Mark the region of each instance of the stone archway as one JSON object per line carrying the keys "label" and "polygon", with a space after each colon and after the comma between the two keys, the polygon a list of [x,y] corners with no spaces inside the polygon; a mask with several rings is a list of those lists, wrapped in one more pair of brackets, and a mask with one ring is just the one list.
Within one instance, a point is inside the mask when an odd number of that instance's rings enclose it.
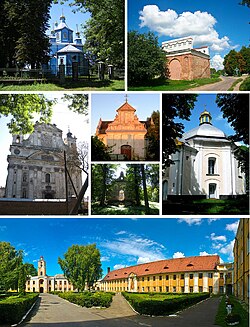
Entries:
{"label": "stone archway", "polygon": [[180,80],[181,78],[181,70],[182,70],[180,61],[178,59],[174,58],[174,59],[170,61],[169,65],[170,77],[171,80]]}

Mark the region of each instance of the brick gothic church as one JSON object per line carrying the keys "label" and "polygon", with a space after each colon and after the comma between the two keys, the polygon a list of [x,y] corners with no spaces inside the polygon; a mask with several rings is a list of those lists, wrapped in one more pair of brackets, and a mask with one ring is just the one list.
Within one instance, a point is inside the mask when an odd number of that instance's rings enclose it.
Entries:
{"label": "brick gothic church", "polygon": [[[6,198],[52,199],[64,199],[66,195],[64,155],[65,150],[67,158],[69,160],[70,156],[75,156],[77,152],[76,145],[76,138],[72,136],[72,133],[68,132],[65,140],[62,139],[62,131],[54,124],[36,123],[32,134],[26,139],[21,135],[14,135],[10,149],[11,154],[7,157],[8,163],[8,172],[5,195]],[[70,172],[71,178],[78,193],[82,187],[81,169],[68,164],[68,169]],[[68,197],[74,196],[74,191],[71,183],[68,181]]]}
{"label": "brick gothic church", "polygon": [[198,48],[193,48],[193,37],[185,37],[187,38],[182,38],[164,42],[162,44],[162,48],[166,53],[166,57],[168,61],[169,78],[173,80],[191,80],[201,78],[210,78],[210,60],[209,51],[207,46]]}
{"label": "brick gothic church", "polygon": [[101,118],[96,129],[96,136],[107,146],[112,147],[111,160],[145,160],[147,151],[147,140],[146,138],[147,130],[153,123],[152,119],[148,119],[147,121],[140,121],[135,113],[136,109],[131,106],[127,101],[116,110],[117,113],[113,121],[103,121]]}

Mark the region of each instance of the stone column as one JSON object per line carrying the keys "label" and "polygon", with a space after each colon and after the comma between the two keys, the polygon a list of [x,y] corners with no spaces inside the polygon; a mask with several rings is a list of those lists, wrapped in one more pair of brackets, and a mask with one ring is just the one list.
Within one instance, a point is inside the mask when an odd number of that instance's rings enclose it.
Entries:
{"label": "stone column", "polygon": [[194,293],[199,292],[198,281],[198,273],[194,273]]}
{"label": "stone column", "polygon": [[208,284],[208,275],[209,274],[205,273],[203,275],[203,292],[208,292],[209,291]]}
{"label": "stone column", "polygon": [[189,274],[187,273],[186,272],[184,276],[185,284],[184,282],[185,287],[184,285],[184,291],[185,293],[189,293]]}
{"label": "stone column", "polygon": [[98,76],[100,80],[104,80],[104,68],[105,70],[104,62],[100,61],[99,63],[98,61]]}
{"label": "stone column", "polygon": [[219,290],[219,273],[217,272],[213,274],[213,292],[214,294],[218,294]]}

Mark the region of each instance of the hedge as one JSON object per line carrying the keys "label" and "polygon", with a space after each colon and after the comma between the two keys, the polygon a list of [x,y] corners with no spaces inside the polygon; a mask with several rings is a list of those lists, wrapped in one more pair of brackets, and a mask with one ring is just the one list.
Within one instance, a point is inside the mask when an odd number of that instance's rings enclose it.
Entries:
{"label": "hedge", "polygon": [[[211,295],[208,293],[197,293],[181,294],[173,298],[172,296],[168,298],[168,294],[165,294],[165,299],[160,300],[158,299],[154,299],[152,295],[152,299],[145,299],[146,294],[135,294],[124,292],[121,293],[125,298],[139,314],[154,315],[154,316],[161,315],[168,315],[174,313],[187,307],[197,303],[209,297]],[[162,292],[160,296],[163,296]]]}
{"label": "hedge", "polygon": [[39,295],[40,294],[30,293],[23,296],[19,295],[11,296],[0,301],[0,322],[3,323],[18,323],[31,307],[34,302],[35,302]]}
{"label": "hedge", "polygon": [[95,306],[102,307],[109,307],[112,301],[112,295],[111,293],[97,292],[94,293],[85,291],[87,292],[76,293],[72,292],[67,292],[58,294],[60,297],[83,307],[87,307],[87,308]]}

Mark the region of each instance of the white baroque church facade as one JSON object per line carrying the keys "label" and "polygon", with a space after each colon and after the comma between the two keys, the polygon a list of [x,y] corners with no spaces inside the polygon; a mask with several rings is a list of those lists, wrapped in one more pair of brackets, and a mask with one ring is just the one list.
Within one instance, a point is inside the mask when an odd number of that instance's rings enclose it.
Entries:
{"label": "white baroque church facade", "polygon": [[[77,151],[76,144],[76,138],[72,136],[72,133],[68,132],[65,141],[62,137],[62,131],[54,124],[37,123],[34,125],[34,130],[26,140],[23,135],[13,135],[12,143],[10,146],[10,154],[7,158],[8,164],[8,171],[5,194],[5,198],[30,199],[66,199],[66,181],[65,168],[64,153],[67,160],[71,159],[76,160]],[[81,169],[68,163],[67,169],[78,194],[82,185]],[[68,193],[68,197],[75,196],[72,184],[69,181],[67,176]]]}
{"label": "white baroque church facade", "polygon": [[46,293],[56,291],[62,292],[73,291],[75,290],[73,286],[63,274],[57,274],[54,276],[49,276],[47,275],[46,266],[46,262],[43,257],[44,256],[41,256],[38,262],[38,276],[31,276],[26,282],[26,292],[33,292]]}
{"label": "white baroque church facade", "polygon": [[226,137],[223,131],[212,125],[212,118],[209,112],[206,110],[201,113],[199,126],[183,134],[182,138],[176,142],[178,150],[171,158],[174,162],[165,172],[163,178],[163,201],[174,196],[201,195],[207,198],[221,198],[245,194],[245,177],[239,166],[234,153],[236,149],[236,145]]}

